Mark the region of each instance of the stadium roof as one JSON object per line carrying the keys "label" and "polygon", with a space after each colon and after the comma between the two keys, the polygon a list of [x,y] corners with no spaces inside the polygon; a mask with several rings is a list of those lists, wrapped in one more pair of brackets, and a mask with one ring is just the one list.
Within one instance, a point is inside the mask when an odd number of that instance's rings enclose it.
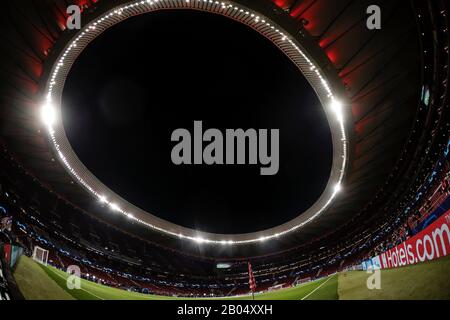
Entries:
{"label": "stadium roof", "polygon": [[[388,189],[389,182],[397,177],[402,164],[414,159],[403,157],[409,139],[414,133],[414,124],[421,93],[422,68],[421,41],[417,26],[418,16],[413,7],[405,6],[403,0],[375,1],[382,9],[382,30],[372,32],[366,28],[366,9],[374,1],[333,1],[321,0],[289,1],[277,0],[274,5],[262,0],[256,11],[269,8],[275,19],[285,26],[293,36],[306,38],[311,52],[326,59],[324,72],[339,75],[336,79],[346,90],[346,98],[352,106],[347,106],[350,141],[348,152],[349,165],[343,183],[343,192],[317,219],[301,228],[262,246],[258,242],[246,248],[214,250],[206,247],[198,249],[196,245],[180,244],[179,240],[158,231],[152,231],[132,223],[123,225],[123,220],[110,216],[108,207],[102,207],[69,175],[58,160],[47,139],[45,129],[39,120],[41,103],[48,73],[56,58],[54,53],[60,51],[73,36],[73,32],[65,29],[66,7],[73,2],[84,7],[84,19],[90,20],[113,7],[127,1],[91,1],[87,0],[69,1],[55,0],[51,1],[17,1],[4,3],[2,13],[1,43],[2,61],[0,75],[2,84],[1,93],[1,139],[7,149],[24,168],[63,200],[77,207],[96,218],[135,234],[170,247],[181,247],[208,255],[232,255],[247,251],[265,253],[286,249],[332,232],[356,217],[364,219],[361,213]],[[237,1],[248,7],[254,7],[254,1]]]}

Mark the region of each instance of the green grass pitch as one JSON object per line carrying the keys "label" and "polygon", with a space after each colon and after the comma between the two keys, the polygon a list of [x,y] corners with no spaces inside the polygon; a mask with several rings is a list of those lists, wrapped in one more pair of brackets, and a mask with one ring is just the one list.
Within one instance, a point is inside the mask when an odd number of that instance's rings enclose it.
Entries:
{"label": "green grass pitch", "polygon": [[[329,277],[290,288],[267,293],[255,294],[255,300],[355,300],[406,299],[410,300],[421,299],[441,299],[450,300],[450,256],[439,260],[412,266],[390,270],[382,270],[381,275],[381,290],[367,290],[367,278],[371,275],[361,271],[355,271],[336,274]],[[158,296],[131,292],[109,287],[81,279],[81,289],[68,290],[67,283],[68,274],[53,267],[40,265],[26,256],[21,258],[14,274],[19,287],[26,299],[35,300],[65,300],[69,299],[86,300],[190,300],[185,298]],[[221,299],[238,300],[251,300],[252,296],[227,297]]]}

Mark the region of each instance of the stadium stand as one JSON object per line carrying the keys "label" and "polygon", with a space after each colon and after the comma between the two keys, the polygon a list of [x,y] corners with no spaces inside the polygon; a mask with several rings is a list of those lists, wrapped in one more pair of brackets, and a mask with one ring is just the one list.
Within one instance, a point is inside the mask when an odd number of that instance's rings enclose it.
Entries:
{"label": "stadium stand", "polygon": [[[370,194],[355,214],[329,230],[306,241],[291,240],[283,249],[253,254],[235,252],[218,257],[180,246],[176,248],[164,237],[144,237],[103,218],[96,206],[86,211],[64,196],[71,187],[61,183],[61,189],[45,184],[44,179],[28,169],[3,140],[0,158],[0,217],[12,220],[11,231],[2,230],[0,241],[22,247],[29,257],[37,245],[49,251],[49,264],[64,271],[71,265],[80,266],[82,278],[126,290],[170,296],[227,296],[249,293],[247,261],[251,261],[258,291],[270,290],[274,287],[287,287],[327,276],[339,271],[355,268],[367,259],[387,251],[425,229],[450,209],[450,129],[448,99],[448,29],[443,23],[443,2],[436,1],[429,5],[420,1],[414,1],[418,31],[424,35],[420,40],[422,65],[426,66],[421,76],[421,93],[412,127],[405,131],[410,134],[405,141],[396,142],[392,148],[402,150],[382,184],[376,185],[378,192]],[[364,176],[378,176],[377,170],[384,167],[377,159],[386,150],[382,149],[367,162],[362,161],[358,181]],[[2,262],[0,276],[0,299],[12,298],[9,283],[4,276],[5,266]],[[302,11],[300,7],[291,7],[282,0],[293,16]],[[231,266],[220,271],[216,268],[218,262],[229,262]],[[393,125],[394,130],[373,140],[386,140],[398,127]],[[368,149],[378,150],[371,144]]]}
{"label": "stadium stand", "polygon": [[[128,246],[118,246],[101,240],[109,238],[95,235],[103,233],[102,228],[91,228],[90,234],[84,233],[91,240],[75,239],[75,235],[84,236],[73,230],[84,230],[88,228],[79,223],[74,223],[67,234],[54,222],[54,215],[40,209],[38,201],[33,201],[28,208],[24,206],[16,191],[3,184],[2,204],[14,218],[13,235],[15,242],[24,247],[26,252],[30,254],[34,245],[38,245],[50,251],[49,264],[65,271],[69,265],[78,265],[81,269],[83,278],[110,286],[127,290],[165,295],[188,296],[202,296],[209,295],[220,296],[244,294],[248,292],[246,266],[237,260],[231,270],[226,270],[212,278],[208,273],[192,274],[188,277],[170,270],[176,270],[176,262],[170,258],[171,254],[162,248],[147,249],[148,255],[142,254],[138,257],[128,250]],[[341,240],[334,249],[319,248],[306,254],[300,250],[296,253],[292,252],[285,256],[282,262],[275,262],[265,257],[253,260],[256,267],[254,271],[259,291],[264,291],[276,286],[288,287],[305,279],[314,279],[323,277],[357,264],[366,258],[383,252],[403,242],[418,229],[422,221],[429,221],[430,216],[434,219],[450,208],[448,181],[448,160],[444,159],[445,167],[431,179],[425,179],[425,184],[420,187],[428,192],[421,192],[420,199],[414,198],[415,206],[409,206],[403,219],[397,219],[392,223],[385,223],[363,237],[359,235]],[[186,257],[183,265],[187,270],[188,261],[193,258]],[[151,267],[143,267],[143,261],[150,261]],[[212,268],[213,261],[204,261]],[[94,221],[88,221],[89,225],[95,225]]]}

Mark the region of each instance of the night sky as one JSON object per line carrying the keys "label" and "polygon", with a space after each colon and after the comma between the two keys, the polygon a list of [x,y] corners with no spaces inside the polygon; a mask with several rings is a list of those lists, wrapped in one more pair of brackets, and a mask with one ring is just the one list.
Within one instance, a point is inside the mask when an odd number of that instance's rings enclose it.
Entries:
{"label": "night sky", "polygon": [[[332,158],[331,134],[325,115],[313,90],[292,62],[269,41],[248,27],[221,16],[193,11],[164,11],[131,18],[108,30],[89,45],[76,62],[68,77],[63,95],[63,121],[70,143],[81,160],[103,183],[132,203],[162,218],[181,225],[205,231],[221,233],[240,233],[257,231],[287,222],[312,205],[324,190],[330,174]],[[280,170],[276,176],[260,176],[260,165],[230,166],[175,166],[171,160],[171,151],[175,143],[171,141],[171,133],[178,128],[185,128],[193,132],[193,120],[203,120],[203,128],[234,129],[280,129]]]}

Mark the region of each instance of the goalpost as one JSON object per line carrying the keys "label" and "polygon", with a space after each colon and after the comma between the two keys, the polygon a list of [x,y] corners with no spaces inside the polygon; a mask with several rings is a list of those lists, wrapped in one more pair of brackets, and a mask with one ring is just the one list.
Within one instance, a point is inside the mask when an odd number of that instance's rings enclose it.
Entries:
{"label": "goalpost", "polygon": [[33,257],[32,255],[33,260],[37,261],[37,262],[42,264],[46,266],[48,261],[48,257],[49,251],[42,248],[38,246],[35,246],[33,252]]}
{"label": "goalpost", "polygon": [[269,287],[267,291],[270,292],[279,290],[283,288],[285,284],[283,283],[284,284],[279,284]]}

